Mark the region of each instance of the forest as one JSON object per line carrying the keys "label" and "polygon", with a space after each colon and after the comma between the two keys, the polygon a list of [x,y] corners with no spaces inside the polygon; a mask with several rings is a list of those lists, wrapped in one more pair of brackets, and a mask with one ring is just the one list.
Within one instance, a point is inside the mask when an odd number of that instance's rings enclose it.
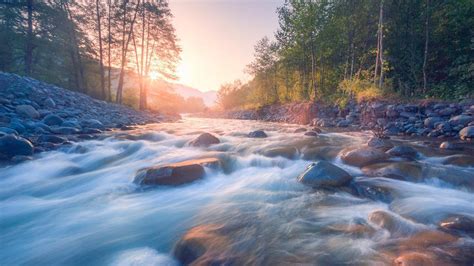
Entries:
{"label": "forest", "polygon": [[[172,22],[172,14],[167,1],[163,0],[151,1],[111,1],[89,0],[81,1],[53,0],[43,1],[26,0],[22,1],[2,1],[0,7],[0,71],[9,72],[32,77],[62,87],[87,94],[102,100],[130,105],[143,110],[147,108],[147,92],[151,82],[155,79],[175,80],[175,70],[181,50],[177,42],[177,38]],[[161,93],[181,103],[185,100],[163,90]],[[125,84],[133,80],[133,89],[125,91]]]}
{"label": "forest", "polygon": [[220,104],[226,109],[253,108],[274,104],[298,101],[320,101],[344,105],[351,100],[366,100],[382,98],[393,98],[399,101],[409,99],[424,98],[447,99],[460,99],[474,96],[474,2],[470,0],[361,0],[310,1],[288,0],[277,10],[279,26],[273,37],[264,37],[255,45],[254,60],[248,65],[246,72],[252,76],[248,83],[239,80],[222,85],[218,94]]}

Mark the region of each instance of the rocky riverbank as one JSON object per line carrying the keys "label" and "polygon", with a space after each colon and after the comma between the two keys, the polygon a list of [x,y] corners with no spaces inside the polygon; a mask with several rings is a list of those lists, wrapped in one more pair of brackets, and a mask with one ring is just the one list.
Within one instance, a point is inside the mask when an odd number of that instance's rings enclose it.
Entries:
{"label": "rocky riverbank", "polygon": [[343,108],[333,105],[327,105],[320,103],[298,103],[266,106],[256,110],[246,110],[207,114],[206,116],[220,117],[236,119],[257,120],[303,124],[308,124],[321,127],[335,127],[353,129],[375,130],[386,135],[399,135],[424,136],[442,138],[460,138],[464,140],[474,140],[474,100],[465,100],[460,102],[453,103],[429,101],[421,101],[414,103],[396,103],[385,101],[379,101],[356,103],[354,102]]}
{"label": "rocky riverbank", "polygon": [[126,130],[137,124],[156,123],[177,118],[149,112],[141,112],[125,106],[110,103],[92,98],[84,94],[68,90],[30,78],[7,73],[0,72],[0,160],[6,160],[21,161],[29,158],[35,153],[53,149],[59,146],[83,139],[91,139],[101,135],[105,131],[116,129]]}

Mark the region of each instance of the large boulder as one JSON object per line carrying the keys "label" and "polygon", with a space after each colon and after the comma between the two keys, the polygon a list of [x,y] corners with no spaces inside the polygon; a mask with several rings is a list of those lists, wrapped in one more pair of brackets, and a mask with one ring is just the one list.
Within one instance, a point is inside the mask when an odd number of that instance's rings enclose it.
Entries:
{"label": "large boulder", "polygon": [[470,126],[463,128],[459,133],[461,139],[466,140],[470,140],[474,139],[474,126]]}
{"label": "large boulder", "polygon": [[174,186],[189,183],[201,178],[205,176],[204,166],[209,166],[214,167],[219,164],[219,160],[215,158],[207,158],[205,159],[191,160],[175,163],[147,168],[139,170],[133,182],[142,185],[170,185]]}
{"label": "large boulder", "polygon": [[390,157],[385,153],[377,149],[369,147],[364,147],[362,148],[342,151],[341,158],[344,163],[360,167],[375,163],[385,161]]}
{"label": "large boulder", "polygon": [[330,163],[325,161],[319,161],[309,165],[305,171],[297,177],[298,181],[306,185],[310,186],[314,188],[325,187],[337,187],[342,186],[350,182],[352,178],[351,175],[341,168]]}
{"label": "large boulder", "polygon": [[21,155],[26,156],[32,155],[34,148],[30,141],[20,137],[13,135],[7,135],[0,138],[0,159],[9,159],[15,156]]}
{"label": "large boulder", "polygon": [[43,123],[44,123],[49,126],[57,126],[62,125],[63,121],[63,119],[62,118],[58,116],[53,114],[49,114],[43,118]]}
{"label": "large boulder", "polygon": [[220,140],[216,137],[213,135],[209,133],[203,133],[196,138],[189,142],[189,145],[199,147],[206,147],[211,145],[220,143]]}
{"label": "large boulder", "polygon": [[256,130],[258,131],[253,131],[248,134],[248,137],[253,138],[266,138],[267,136],[267,134],[262,130]]}

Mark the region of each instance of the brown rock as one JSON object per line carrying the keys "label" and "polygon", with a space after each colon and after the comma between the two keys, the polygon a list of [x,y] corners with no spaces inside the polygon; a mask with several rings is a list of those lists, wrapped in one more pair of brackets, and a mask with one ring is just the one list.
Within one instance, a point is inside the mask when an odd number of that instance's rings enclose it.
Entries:
{"label": "brown rock", "polygon": [[174,186],[189,183],[203,177],[205,173],[203,166],[215,167],[219,165],[219,160],[215,158],[208,158],[204,159],[193,160],[147,168],[138,171],[138,172],[134,179],[134,183],[145,185],[170,185]]}
{"label": "brown rock", "polygon": [[199,147],[207,147],[211,145],[220,143],[220,140],[216,137],[213,135],[209,133],[204,133],[195,138],[194,140],[190,141],[189,145]]}
{"label": "brown rock", "polygon": [[223,234],[223,229],[221,226],[212,224],[197,226],[191,229],[179,240],[174,249],[174,255],[183,265],[242,265],[244,262],[239,258],[242,257],[232,250],[232,244],[231,239]]}
{"label": "brown rock", "polygon": [[432,257],[426,254],[421,253],[417,252],[408,252],[401,255],[397,258],[394,260],[394,264],[398,266],[434,266],[438,264],[433,260],[433,258]]}
{"label": "brown rock", "polygon": [[276,157],[280,156],[289,159],[294,159],[298,151],[295,147],[281,147],[277,148],[273,148],[265,151],[263,151],[263,155],[270,157]]}
{"label": "brown rock", "polygon": [[342,151],[341,158],[344,163],[360,167],[379,162],[385,161],[389,159],[388,155],[381,151],[374,148],[368,147],[363,147],[358,149],[348,150]]}

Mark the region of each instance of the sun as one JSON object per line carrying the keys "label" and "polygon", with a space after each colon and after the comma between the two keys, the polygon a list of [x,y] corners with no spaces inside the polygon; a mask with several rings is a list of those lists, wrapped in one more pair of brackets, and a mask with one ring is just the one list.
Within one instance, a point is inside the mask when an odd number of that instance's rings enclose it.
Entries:
{"label": "sun", "polygon": [[148,74],[150,75],[148,75],[151,80],[157,80],[159,77],[159,73],[155,71],[153,71]]}
{"label": "sun", "polygon": [[188,73],[186,65],[181,63],[177,66],[176,73],[180,81],[186,81],[188,77]]}

